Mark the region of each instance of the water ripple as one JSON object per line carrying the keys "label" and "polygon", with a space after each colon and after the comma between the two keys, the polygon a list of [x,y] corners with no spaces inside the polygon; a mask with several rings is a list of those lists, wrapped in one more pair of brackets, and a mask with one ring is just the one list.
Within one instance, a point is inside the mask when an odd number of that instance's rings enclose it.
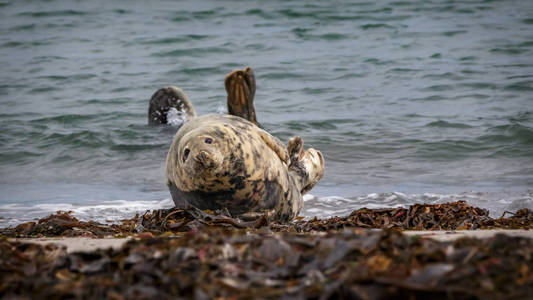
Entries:
{"label": "water ripple", "polygon": [[19,13],[18,16],[27,16],[36,18],[47,17],[51,17],[72,16],[81,16],[86,15],[89,13],[88,12],[77,10],[56,10],[54,11],[45,11],[27,12]]}
{"label": "water ripple", "polygon": [[184,56],[197,57],[201,57],[216,54],[228,54],[232,52],[226,48],[218,47],[208,47],[206,48],[196,48],[180,49],[167,51],[157,52],[152,55],[158,57],[177,57]]}
{"label": "water ripple", "polygon": [[[257,85],[255,104],[259,123],[285,141],[296,134],[302,136],[307,146],[321,150],[326,158],[326,175],[315,189],[318,199],[305,202],[310,209],[336,214],[361,205],[402,205],[415,202],[465,199],[487,207],[504,200],[527,206],[527,195],[519,199],[512,194],[530,187],[533,179],[531,96],[533,89],[531,1],[430,1],[414,0],[326,2],[320,1],[257,2],[243,1],[236,3],[204,2],[168,3],[163,6],[144,1],[103,3],[90,1],[68,9],[61,0],[0,2],[3,25],[0,43],[0,146],[0,181],[4,203],[26,203],[28,207],[61,199],[61,203],[85,203],[101,188],[106,200],[127,199],[133,201],[169,197],[164,178],[164,160],[177,126],[151,127],[146,125],[147,102],[156,90],[167,85],[181,86],[190,96],[199,114],[225,111],[224,75],[247,64],[255,69]],[[56,185],[60,182],[82,183],[93,182],[99,186],[81,194],[72,186]],[[477,189],[483,191],[502,191],[502,198],[461,192]],[[51,184],[51,189],[39,185],[43,180]],[[104,191],[103,181],[113,187]]]}

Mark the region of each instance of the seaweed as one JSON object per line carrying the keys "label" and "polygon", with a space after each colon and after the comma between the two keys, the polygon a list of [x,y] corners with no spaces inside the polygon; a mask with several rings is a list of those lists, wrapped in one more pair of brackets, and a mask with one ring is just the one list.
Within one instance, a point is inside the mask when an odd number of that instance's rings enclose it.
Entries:
{"label": "seaweed", "polygon": [[131,240],[118,250],[111,249],[89,252],[67,253],[64,248],[52,245],[42,246],[7,240],[0,241],[0,295],[6,298],[30,297],[34,298],[133,299],[161,298],[234,299],[278,298],[295,299],[383,299],[392,298],[473,299],[533,298],[533,240],[500,234],[485,240],[464,238],[451,242],[439,242],[429,239],[408,237],[395,230],[348,229],[324,234],[318,234],[262,231],[253,233],[210,227],[202,230],[193,230],[179,237],[156,237]]}
{"label": "seaweed", "polygon": [[368,209],[364,208],[353,211],[348,217],[337,217],[321,220],[315,219],[308,221],[295,222],[294,226],[295,230],[304,232],[311,231],[325,231],[348,227],[375,228],[396,228],[400,230],[462,230],[485,229],[501,228],[506,229],[529,229],[533,228],[533,213],[527,209],[522,209],[518,211],[510,217],[491,218],[487,210],[472,206],[463,201],[440,204],[415,204],[405,208],[375,209]]}
{"label": "seaweed", "polygon": [[[400,230],[444,230],[498,228],[532,228],[533,213],[525,208],[496,219],[489,217],[487,211],[461,202],[434,205],[418,204],[405,208],[355,210],[349,216],[306,220],[301,219],[288,224],[270,222],[266,213],[244,220],[234,218],[226,211],[203,211],[195,208],[154,210],[114,224],[80,221],[67,212],[59,212],[39,220],[0,230],[0,298],[151,299],[155,298],[236,299],[403,299],[470,299],[533,298],[533,239],[499,234],[489,239],[462,238],[449,243],[402,234]],[[52,244],[44,246],[25,242],[11,237],[38,237],[42,236],[83,236],[87,237],[134,236],[122,248],[68,253],[65,247]]]}
{"label": "seaweed", "polygon": [[[203,211],[193,207],[182,209],[175,208],[155,210],[121,221],[117,224],[103,224],[92,221],[80,221],[67,212],[60,211],[36,222],[29,222],[21,224],[13,228],[0,229],[0,235],[8,237],[45,237],[62,236],[67,237],[80,236],[89,237],[126,236],[144,233],[156,235],[165,234],[169,235],[207,228],[223,228],[235,230],[257,230],[263,228],[276,232],[293,232],[338,231],[347,228],[361,228],[411,230],[465,230],[501,228],[506,229],[533,229],[533,212],[525,208],[513,213],[508,212],[499,218],[490,218],[487,210],[469,205],[463,201],[440,204],[413,204],[409,208],[369,209],[364,208],[353,211],[349,216],[323,219],[297,220],[291,223],[270,222],[267,215],[259,213],[253,218],[245,220],[231,217],[227,210],[211,211],[207,210]],[[504,216],[511,213],[510,217]]]}

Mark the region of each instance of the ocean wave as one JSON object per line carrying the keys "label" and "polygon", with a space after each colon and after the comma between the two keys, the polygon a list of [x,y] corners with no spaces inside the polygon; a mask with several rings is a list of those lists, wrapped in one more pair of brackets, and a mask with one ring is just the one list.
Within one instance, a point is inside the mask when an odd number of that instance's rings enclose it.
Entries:
{"label": "ocean wave", "polygon": [[37,18],[46,17],[52,17],[73,16],[81,16],[89,14],[89,12],[77,10],[53,10],[49,11],[45,11],[27,12],[19,13],[18,16],[25,16]]}
{"label": "ocean wave", "polygon": [[94,120],[100,117],[102,115],[96,114],[87,115],[77,114],[65,114],[61,115],[50,117],[41,118],[32,120],[31,123],[37,123],[44,124],[51,123],[70,124],[74,124],[82,122]]}
{"label": "ocean wave", "polygon": [[[225,111],[224,75],[236,68],[252,65],[257,77],[256,108],[259,121],[270,132],[284,141],[295,135],[301,135],[307,146],[321,150],[326,160],[326,174],[321,184],[334,186],[320,200],[351,208],[351,203],[332,196],[352,195],[352,189],[418,191],[405,186],[430,185],[426,190],[448,193],[473,189],[523,188],[532,182],[533,119],[530,112],[533,64],[529,58],[533,45],[531,34],[532,19],[525,14],[531,7],[530,1],[424,1],[418,0],[345,2],[303,1],[278,3],[245,1],[222,4],[216,1],[173,4],[163,8],[145,1],[100,4],[91,0],[69,10],[60,0],[49,0],[44,3],[37,1],[11,1],[2,8],[4,26],[0,43],[2,69],[0,130],[0,182],[9,185],[30,180],[51,182],[104,183],[128,188],[103,199],[153,199],[141,193],[130,197],[128,192],[139,186],[148,186],[164,189],[164,160],[178,126],[148,126],[146,113],[150,95],[164,85],[178,85],[188,93],[199,114]],[[43,198],[43,188],[33,183],[13,193],[8,201],[22,201],[20,190],[30,190],[28,199],[43,202],[60,197],[55,189]],[[76,201],[83,201],[93,195],[94,191],[78,194]],[[386,203],[387,196],[377,194],[376,204]],[[78,189],[66,185],[60,192],[69,193]],[[392,204],[400,200],[398,195],[389,195]],[[339,192],[338,184],[350,186]]]}
{"label": "ocean wave", "polygon": [[161,51],[153,53],[152,56],[159,57],[179,57],[183,56],[198,57],[206,56],[212,54],[229,54],[233,52],[227,48],[221,47],[200,47],[198,48],[193,48],[181,49],[165,51]]}
{"label": "ocean wave", "polygon": [[305,203],[301,215],[307,218],[317,217],[324,218],[335,216],[346,216],[354,210],[365,208],[373,209],[384,208],[405,207],[415,204],[438,204],[459,201],[465,201],[471,205],[487,209],[493,217],[499,217],[506,211],[515,211],[521,208],[526,208],[533,209],[533,191],[529,191],[524,193],[487,193],[481,192],[475,193],[443,194],[433,193],[411,194],[407,194],[399,192],[377,193],[373,193],[351,198],[337,197],[339,196],[317,197],[308,194],[304,198]]}
{"label": "ocean wave", "polygon": [[332,33],[313,34],[304,29],[298,28],[296,28],[291,31],[298,37],[304,40],[315,41],[323,40],[328,41],[339,41],[349,39],[350,37],[349,35],[331,32]]}
{"label": "ocean wave", "polygon": [[432,127],[452,128],[460,128],[458,129],[465,128],[472,128],[474,127],[467,124],[451,122],[448,122],[443,120],[439,120],[437,121],[431,122],[425,125],[425,126]]}
{"label": "ocean wave", "polygon": [[531,80],[527,80],[529,81],[522,81],[513,83],[505,86],[504,89],[510,91],[530,92],[533,91],[533,81]]}
{"label": "ocean wave", "polygon": [[8,41],[10,42],[3,43],[0,47],[9,48],[30,48],[49,45],[52,43],[49,41]]}
{"label": "ocean wave", "polygon": [[[404,207],[415,204],[436,204],[459,201],[466,201],[468,204],[488,209],[492,217],[499,217],[506,211],[515,211],[520,208],[526,208],[533,209],[533,190],[525,193],[471,193],[449,194],[428,193],[416,194],[407,194],[399,192],[373,193],[351,198],[347,198],[336,196],[317,197],[310,194],[304,195],[304,205],[300,215],[308,219],[313,217],[324,218],[349,215],[353,210],[364,208],[370,209]],[[44,217],[57,211],[71,211],[73,216],[81,220],[87,221],[92,220],[99,222],[117,222],[151,210],[171,208],[175,205],[169,197],[163,200],[147,201],[131,201],[123,200],[103,201],[98,204],[86,205],[78,203],[44,203],[32,205],[5,204],[0,206],[0,227],[12,226]]]}
{"label": "ocean wave", "polygon": [[382,23],[367,23],[369,24],[365,24],[358,26],[363,30],[382,29],[394,29],[395,27],[388,24]]}
{"label": "ocean wave", "polygon": [[157,209],[172,208],[174,204],[171,199],[165,199],[158,201],[133,201],[121,200],[105,201],[96,205],[87,205],[72,203],[46,203],[33,205],[29,206],[25,205],[9,204],[0,205],[0,227],[14,226],[24,222],[32,221],[46,216],[60,210],[61,211],[72,212],[72,215],[81,220],[87,221],[92,220],[99,222],[117,222],[123,219],[131,218],[138,214],[142,214],[147,211]]}
{"label": "ocean wave", "polygon": [[178,44],[187,42],[191,41],[200,40],[206,39],[210,37],[210,35],[192,34],[184,34],[186,35],[174,36],[176,37],[156,38],[152,38],[148,39],[144,38],[139,40],[138,43],[145,45],[155,45],[162,44],[160,45],[174,44]]}
{"label": "ocean wave", "polygon": [[223,8],[215,8],[217,9],[208,10],[190,11],[184,10],[173,12],[173,16],[172,21],[177,22],[189,21],[194,20],[204,20],[214,18],[217,14],[223,10]]}
{"label": "ocean wave", "polygon": [[73,82],[81,80],[85,80],[97,77],[97,75],[88,73],[86,74],[81,74],[61,75],[46,75],[40,76],[37,78],[53,81],[69,81]]}
{"label": "ocean wave", "polygon": [[28,92],[31,94],[38,94],[52,92],[59,91],[63,90],[59,87],[55,86],[41,86],[32,89]]}

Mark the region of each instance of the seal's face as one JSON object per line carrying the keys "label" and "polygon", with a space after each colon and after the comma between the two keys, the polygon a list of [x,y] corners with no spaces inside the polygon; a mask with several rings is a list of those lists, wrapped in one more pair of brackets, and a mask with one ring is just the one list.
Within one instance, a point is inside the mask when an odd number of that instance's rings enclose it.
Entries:
{"label": "seal's face", "polygon": [[178,163],[181,167],[189,175],[193,175],[207,177],[214,176],[222,167],[224,156],[222,155],[220,141],[211,135],[192,131],[183,137],[180,143],[179,151],[177,159]]}

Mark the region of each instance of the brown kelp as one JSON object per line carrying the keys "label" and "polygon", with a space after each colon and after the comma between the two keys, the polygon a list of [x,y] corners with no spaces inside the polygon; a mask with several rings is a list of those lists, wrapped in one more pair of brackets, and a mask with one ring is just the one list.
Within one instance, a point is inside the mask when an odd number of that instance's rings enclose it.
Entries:
{"label": "brown kelp", "polygon": [[485,240],[463,238],[452,242],[439,242],[429,239],[406,236],[395,230],[346,229],[323,234],[279,233],[263,230],[254,233],[208,227],[201,230],[192,230],[179,237],[162,237],[134,239],[116,251],[112,249],[89,252],[67,253],[64,248],[52,245],[43,246],[8,240],[0,241],[0,295],[6,298],[30,297],[35,298],[130,299],[165,298],[230,299],[282,298],[299,299],[376,299],[399,298],[466,299],[501,299],[505,298],[524,299],[533,297],[533,239],[498,235]]}
{"label": "brown kelp", "polygon": [[[195,208],[155,210],[115,224],[80,221],[67,212],[60,212],[39,220],[0,230],[0,298],[28,298],[138,299],[160,297],[164,298],[231,299],[281,298],[300,299],[378,299],[397,298],[472,299],[533,298],[533,239],[500,235],[487,239],[462,238],[448,243],[419,237],[403,235],[400,230],[446,230],[500,228],[514,228],[531,229],[533,222],[533,212],[524,208],[507,217],[491,218],[486,210],[470,206],[463,201],[436,205],[415,204],[407,208],[377,209],[359,209],[347,216],[324,219],[299,220],[289,224],[269,223],[267,216],[259,214],[254,218],[243,220],[231,217],[227,211],[203,211]],[[134,236],[123,248],[69,253],[61,246],[26,243],[8,237],[41,237],[45,236],[82,236],[87,237]]]}
{"label": "brown kelp", "polygon": [[259,214],[254,218],[246,220],[234,218],[226,211],[204,211],[191,207],[184,209],[166,209],[156,210],[124,220],[116,224],[104,224],[91,221],[87,222],[78,220],[68,212],[58,212],[45,218],[40,219],[36,222],[27,222],[11,228],[0,229],[0,235],[11,237],[83,236],[88,237],[123,236],[146,232],[156,235],[163,234],[181,233],[204,228],[223,228],[239,230],[254,230],[265,227],[274,232],[291,232],[336,231],[348,228],[374,228],[385,229],[394,228],[400,230],[462,230],[503,228],[504,229],[533,229],[533,212],[527,209],[521,209],[507,217],[494,218],[490,217],[487,210],[471,206],[463,201],[458,202],[439,204],[415,204],[405,208],[373,209],[362,208],[354,211],[348,216],[323,219],[300,220],[287,224],[269,222],[267,216]]}

